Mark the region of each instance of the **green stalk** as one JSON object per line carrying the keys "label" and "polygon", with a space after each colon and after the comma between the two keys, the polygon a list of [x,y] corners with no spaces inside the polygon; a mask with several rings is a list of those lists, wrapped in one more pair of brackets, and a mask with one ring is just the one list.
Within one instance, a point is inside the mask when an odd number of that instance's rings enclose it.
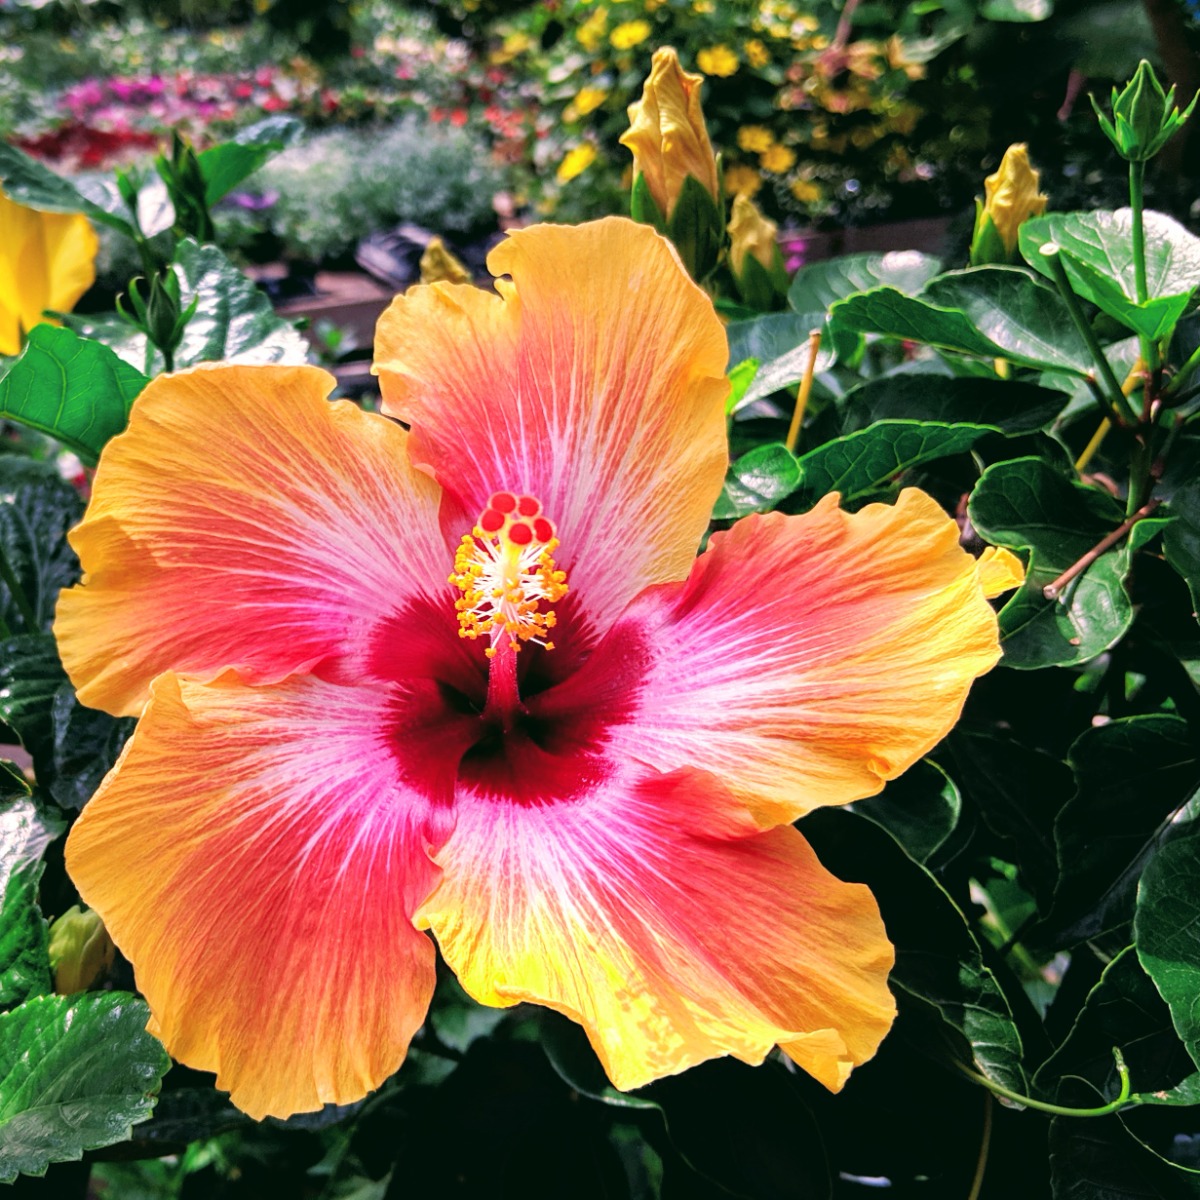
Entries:
{"label": "green stalk", "polygon": [[957,1064],[963,1073],[995,1094],[1036,1110],[1054,1115],[1083,1118],[1104,1117],[1116,1112],[1131,1099],[1131,1084],[1129,1072],[1119,1049],[1114,1048],[1113,1053],[1121,1084],[1120,1092],[1117,1098],[1101,1106],[1083,1109],[1066,1107],[1036,1100],[1013,1091],[997,1083],[961,1064]]}
{"label": "green stalk", "polygon": [[[1140,306],[1148,301],[1148,289],[1144,227],[1144,185],[1145,161],[1136,160],[1129,163],[1129,188],[1132,217],[1132,244],[1134,264],[1136,301]],[[1141,356],[1147,365],[1150,383],[1154,382],[1161,367],[1158,344],[1154,339],[1140,336]]]}
{"label": "green stalk", "polygon": [[1179,369],[1164,389],[1162,395],[1164,399],[1172,398],[1182,385],[1200,366],[1200,346],[1198,346]]}
{"label": "green stalk", "polygon": [[1137,416],[1125,395],[1083,311],[1079,300],[1071,286],[1057,245],[1049,243],[1041,247],[1041,254],[1050,263],[1054,276],[1054,281],[1076,327],[1088,347],[1104,385],[1102,391],[1108,410],[1105,415],[1122,424],[1137,424]]}

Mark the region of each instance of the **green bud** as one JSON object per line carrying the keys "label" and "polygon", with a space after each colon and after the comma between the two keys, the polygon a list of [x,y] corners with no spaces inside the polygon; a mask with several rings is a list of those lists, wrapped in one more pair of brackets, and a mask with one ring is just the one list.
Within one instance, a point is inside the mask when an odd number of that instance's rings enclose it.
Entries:
{"label": "green bud", "polygon": [[64,995],[85,991],[102,978],[112,966],[115,956],[115,948],[99,915],[92,910],[72,906],[51,925],[49,935],[49,958],[55,974],[55,991]]}
{"label": "green bud", "polygon": [[666,233],[675,246],[691,277],[698,282],[703,281],[717,266],[725,238],[725,222],[723,210],[699,181],[690,176],[685,179],[678,199],[666,223]]}
{"label": "green bud", "polygon": [[215,233],[206,195],[207,184],[194,148],[176,131],[173,135],[171,156],[159,155],[154,165],[165,184],[176,214],[175,230],[181,236],[191,236],[202,242],[214,241]]}
{"label": "green bud", "polygon": [[1175,86],[1164,92],[1151,65],[1144,58],[1120,94],[1114,86],[1111,97],[1112,119],[1103,114],[1093,95],[1089,97],[1103,131],[1122,157],[1131,162],[1144,162],[1155,156],[1184,124],[1195,108],[1200,92],[1181,114],[1175,103]]}

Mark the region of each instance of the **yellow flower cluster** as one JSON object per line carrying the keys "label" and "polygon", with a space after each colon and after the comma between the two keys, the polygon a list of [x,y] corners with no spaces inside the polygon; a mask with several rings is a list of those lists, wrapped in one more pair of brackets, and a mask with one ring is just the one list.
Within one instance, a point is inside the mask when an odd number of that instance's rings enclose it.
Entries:
{"label": "yellow flower cluster", "polygon": [[728,77],[736,73],[739,67],[739,59],[736,53],[728,46],[722,43],[699,51],[696,57],[697,67],[706,76]]}
{"label": "yellow flower cluster", "polygon": [[584,142],[568,151],[556,171],[556,178],[559,184],[564,184],[577,177],[593,163],[597,156],[596,146],[589,142]]}

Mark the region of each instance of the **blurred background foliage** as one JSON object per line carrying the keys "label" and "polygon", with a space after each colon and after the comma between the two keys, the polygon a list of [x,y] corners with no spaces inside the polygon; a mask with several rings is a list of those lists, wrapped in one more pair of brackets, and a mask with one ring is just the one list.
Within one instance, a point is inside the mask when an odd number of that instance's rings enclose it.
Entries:
{"label": "blurred background foliage", "polygon": [[[326,3],[309,0],[177,0],[118,4],[108,0],[7,0],[0,4],[0,135],[62,170],[100,169],[151,154],[174,128],[202,146],[266,115],[286,113],[303,119],[312,148],[299,147],[226,202],[226,237],[250,257],[344,260],[354,240],[403,220],[436,224],[460,241],[481,238],[515,216],[572,220],[623,210],[630,156],[617,143],[654,46],[675,45],[685,65],[706,75],[705,110],[730,194],[744,192],[787,229],[826,230],[965,213],[1005,145],[1026,141],[1056,209],[1118,203],[1120,185],[1103,169],[1105,145],[1087,103],[1147,56],[1188,94],[1200,84],[1200,16],[1190,0],[859,0],[556,0],[535,4],[498,0]],[[1148,182],[1150,203],[1188,221],[1199,217],[1200,143],[1193,127],[1177,140]]]}

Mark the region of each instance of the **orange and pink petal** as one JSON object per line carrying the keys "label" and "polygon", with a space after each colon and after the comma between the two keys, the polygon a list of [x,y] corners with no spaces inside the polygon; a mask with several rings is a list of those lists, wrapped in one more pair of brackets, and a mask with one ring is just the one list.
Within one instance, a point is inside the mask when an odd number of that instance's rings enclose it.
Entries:
{"label": "orange and pink petal", "polygon": [[453,599],[445,578],[453,558],[438,527],[439,488],[409,464],[404,430],[345,401],[328,402],[333,377],[312,367],[212,366],[158,378],[136,400],[128,430],[105,447],[86,518],[70,537],[83,565],[84,581],[60,598],[55,629],[61,655],[83,703],[119,714],[137,714],[152,679],[166,669],[209,678],[230,667],[253,683],[274,682],[296,672],[359,674],[376,627],[419,596],[452,610]]}
{"label": "orange and pink petal", "polygon": [[592,794],[564,802],[520,803],[479,793],[461,800],[455,830],[435,858],[443,872],[441,883],[417,913],[417,924],[430,928],[467,991],[484,1004],[503,1006],[528,1001],[553,1007],[582,1024],[615,1086],[628,1090],[723,1054],[757,1064],[777,1043],[828,1088],[840,1089],[853,1067],[871,1058],[894,1018],[894,1004],[885,982],[894,956],[869,889],[841,882],[822,868],[800,833],[788,827],[761,833],[713,778],[699,771],[611,779]]}
{"label": "orange and pink petal", "polygon": [[647,227],[613,217],[578,227],[542,225],[513,233],[488,257],[499,294],[448,284],[416,287],[397,299],[380,320],[375,355],[387,412],[412,424],[412,453],[457,501],[446,512],[448,535],[464,534],[497,490],[531,494],[541,501],[562,542],[555,558],[566,570],[577,611],[600,633],[644,586],[686,576],[723,481],[727,458],[724,417],[726,338],[708,297],[689,279],[669,243]]}
{"label": "orange and pink petal", "polygon": [[434,985],[434,945],[412,925],[411,914],[437,881],[429,855],[447,833],[447,814],[406,788],[399,776],[394,695],[385,687],[346,688],[308,678],[266,688],[248,688],[230,674],[206,685],[165,674],[154,683],[149,704],[124,754],[76,823],[67,844],[67,866],[85,901],[101,914],[116,944],[135,966],[136,979],[152,1010],[151,1028],[177,1060],[214,1073],[235,1104],[254,1117],[289,1114],[358,1100],[396,1070],[425,1015]]}
{"label": "orange and pink petal", "polygon": [[972,681],[1000,659],[997,623],[975,560],[958,546],[958,528],[929,496],[907,489],[894,505],[875,504],[849,515],[831,495],[808,514],[752,516],[715,535],[682,589],[658,589],[637,602],[579,674],[540,701],[546,710],[567,709],[596,697],[613,711],[609,752],[667,771],[694,764],[716,773],[764,827],[791,821],[818,806],[844,803],[874,794],[932,748],[956,723]]}

